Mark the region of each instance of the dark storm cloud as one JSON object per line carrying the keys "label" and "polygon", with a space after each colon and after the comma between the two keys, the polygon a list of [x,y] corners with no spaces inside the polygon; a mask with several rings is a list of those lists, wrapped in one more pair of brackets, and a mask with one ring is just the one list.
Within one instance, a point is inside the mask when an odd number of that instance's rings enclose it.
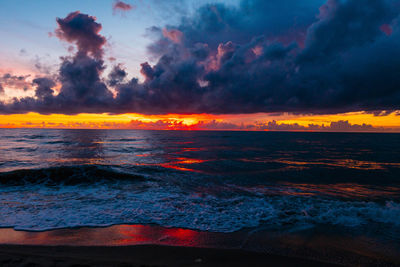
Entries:
{"label": "dark storm cloud", "polygon": [[[159,38],[149,47],[150,53],[161,56],[157,65],[142,64],[142,74],[147,78],[144,84],[135,84],[129,91],[129,86],[124,85],[124,95],[129,95],[134,103],[131,107],[143,113],[164,113],[168,112],[189,113],[242,113],[265,112],[330,113],[365,110],[369,111],[399,109],[400,98],[399,96],[400,84],[396,69],[399,69],[400,52],[396,49],[399,39],[397,16],[400,12],[394,1],[374,0],[362,1],[338,1],[330,0],[319,8],[309,2],[307,6],[299,1],[243,1],[239,9],[220,4],[203,6],[190,18],[183,18],[180,25],[152,29],[153,34],[158,34]],[[393,30],[389,36],[381,29],[382,25],[390,25]],[[180,33],[177,38],[170,34],[172,31]]]}
{"label": "dark storm cloud", "polygon": [[68,42],[76,44],[79,51],[86,54],[89,53],[97,58],[102,56],[103,52],[102,46],[106,43],[106,39],[102,36],[99,33],[102,28],[101,24],[96,22],[96,18],[76,11],[77,12],[70,13],[65,19],[59,18],[56,19],[58,26],[55,32],[57,37]]}
{"label": "dark storm cloud", "polygon": [[[104,37],[99,34],[101,28],[101,24],[97,23],[95,18],[78,12],[73,12],[63,19],[58,18],[57,21],[59,27],[56,31],[57,37],[68,42],[73,43],[77,46],[77,53],[72,57],[63,57],[58,76],[56,80],[48,78],[37,78],[32,82],[36,88],[35,93],[35,97],[27,97],[20,99],[15,99],[11,104],[3,105],[2,111],[8,113],[17,113],[30,111],[34,111],[46,114],[53,113],[74,114],[84,112],[104,112],[108,111],[112,108],[114,99],[112,93],[106,86],[101,77],[105,67],[102,58],[103,52],[103,46],[106,42]],[[60,83],[61,87],[57,95],[53,94],[56,83]]]}
{"label": "dark storm cloud", "polygon": [[81,53],[77,53],[76,57],[70,58],[64,58],[60,68],[58,81],[61,85],[60,92],[56,95],[53,94],[55,82],[47,78],[41,78],[33,80],[36,86],[35,97],[26,97],[18,100],[14,99],[13,103],[4,106],[7,113],[18,113],[22,112],[33,111],[45,114],[53,113],[72,114],[85,112],[92,113],[109,111],[112,107],[114,99],[112,93],[107,87],[101,79],[100,76],[104,69],[104,65],[102,60],[98,60]]}
{"label": "dark storm cloud", "polygon": [[230,113],[283,112],[317,114],[357,111],[363,110],[377,114],[387,114],[400,108],[400,50],[399,5],[397,0],[329,0],[324,4],[319,1],[275,0],[270,1],[252,0],[243,0],[238,7],[215,4],[204,5],[190,16],[184,16],[178,25],[169,25],[149,28],[149,33],[155,40],[149,47],[149,52],[159,59],[154,66],[146,62],[141,65],[141,73],[145,79],[144,83],[135,78],[127,81],[127,72],[118,64],[105,80],[101,78],[105,67],[102,58],[105,38],[99,34],[101,26],[93,17],[77,12],[72,13],[63,19],[58,19],[57,37],[77,45],[78,51],[74,57],[63,59],[58,78],[61,88],[59,94],[46,94],[47,103],[41,96],[16,100],[10,105],[2,105],[2,113],[37,111],[69,113],[92,112],[106,112],[115,113],[134,112],[150,114],[173,113]]}
{"label": "dark storm cloud", "polygon": [[[216,49],[219,45],[230,41],[237,44],[245,44],[249,42],[254,38],[260,36],[264,36],[287,43],[294,41],[302,42],[305,37],[307,27],[315,21],[315,15],[318,14],[318,7],[325,1],[321,0],[302,1],[292,0],[271,0],[267,1],[263,0],[243,0],[238,8],[221,4],[208,4],[201,7],[190,17],[184,16],[181,21],[180,25],[168,25],[166,29],[182,32],[183,34],[185,46],[189,48],[199,43],[205,43],[212,49]],[[157,55],[162,55],[165,51],[166,42],[165,28],[154,27],[149,30],[154,34],[158,34],[161,38],[149,47],[149,51]]]}
{"label": "dark storm cloud", "polygon": [[95,112],[97,109],[102,110],[109,108],[112,104],[113,98],[112,94],[104,83],[100,77],[104,69],[104,64],[102,60],[94,59],[78,52],[78,53],[73,59],[65,59],[61,66],[60,71],[59,78],[62,85],[60,92],[56,98],[57,102],[63,107],[70,109],[72,113],[81,112]]}
{"label": "dark storm cloud", "polygon": [[116,65],[109,74],[108,77],[108,84],[111,86],[115,86],[120,83],[126,78],[127,74],[127,72],[123,69],[121,65]]}
{"label": "dark storm cloud", "polygon": [[102,112],[111,108],[113,100],[112,92],[108,89],[101,77],[105,67],[102,58],[104,53],[103,47],[106,42],[106,38],[99,34],[102,25],[96,22],[96,18],[88,15],[77,12],[73,12],[63,19],[58,18],[57,21],[59,27],[56,32],[58,37],[72,43],[75,43],[77,47],[77,53],[73,58],[68,57],[64,58],[61,65],[58,79],[61,84],[61,88],[59,94],[53,97],[53,105],[54,112],[66,113],[70,114],[84,112]]}
{"label": "dark storm cloud", "polygon": [[350,1],[328,0],[326,4],[322,6],[319,16],[319,21],[313,24],[308,30],[305,49],[301,53],[299,59],[307,61],[320,60],[328,60],[340,51],[344,51],[352,47],[361,46],[373,42],[383,34],[381,29],[383,25],[388,25],[398,13],[393,10],[391,5],[386,1],[377,0],[357,1]]}
{"label": "dark storm cloud", "polygon": [[55,83],[52,79],[46,78],[37,78],[33,80],[33,83],[37,85],[37,87],[35,91],[35,94],[38,99],[44,99],[42,98],[52,97],[52,96],[54,92],[52,89],[55,85]]}

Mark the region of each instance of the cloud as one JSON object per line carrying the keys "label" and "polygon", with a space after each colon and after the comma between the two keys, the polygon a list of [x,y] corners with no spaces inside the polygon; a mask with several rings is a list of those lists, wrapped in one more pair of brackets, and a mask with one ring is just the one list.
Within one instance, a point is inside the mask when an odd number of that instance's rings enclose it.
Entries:
{"label": "cloud", "polygon": [[195,125],[196,130],[244,130],[254,128],[256,127],[253,125],[249,125],[245,126],[242,124],[237,124],[223,121],[219,121],[214,120],[206,122],[201,121]]}
{"label": "cloud", "polygon": [[114,67],[108,76],[108,84],[111,86],[115,86],[123,82],[127,75],[127,73],[122,67],[120,64],[115,66]]}
{"label": "cloud", "polygon": [[132,5],[124,2],[122,1],[116,0],[113,4],[113,9],[114,15],[117,12],[126,12],[131,10],[135,8],[136,7]]}
{"label": "cloud", "polygon": [[36,97],[39,99],[52,98],[54,91],[51,89],[56,85],[54,81],[48,78],[37,78],[33,80],[33,83],[37,85],[35,92]]}
{"label": "cloud", "polygon": [[276,121],[270,121],[247,123],[234,123],[227,121],[213,120],[199,121],[195,123],[188,123],[183,120],[177,119],[161,119],[154,121],[136,119],[129,122],[91,121],[70,121],[59,123],[42,121],[32,122],[24,122],[17,124],[10,123],[1,125],[0,127],[31,127],[38,128],[42,127],[53,128],[89,128],[94,129],[98,128],[105,129],[134,129],[157,130],[193,130],[216,131],[300,131],[329,132],[399,132],[399,128],[391,128],[375,127],[369,124],[352,124],[347,121],[340,120],[332,122],[327,125],[323,125],[311,124],[304,126],[297,123],[287,123]]}
{"label": "cloud", "polygon": [[371,44],[382,35],[381,27],[391,27],[386,23],[389,23],[399,14],[393,11],[388,1],[376,0],[367,0],[366,2],[354,1],[328,0],[327,3],[320,7],[319,20],[313,24],[308,29],[308,33],[305,42],[306,46],[299,57],[299,60],[313,61],[316,60],[327,60],[341,52],[353,47],[361,46]]}
{"label": "cloud", "polygon": [[[56,31],[56,36],[62,40],[76,45],[77,51],[75,55],[71,57],[63,57],[56,80],[49,77],[43,77],[37,78],[32,82],[36,86],[35,97],[27,97],[19,99],[15,99],[12,103],[5,105],[0,109],[6,111],[6,113],[18,113],[30,111],[35,111],[45,114],[54,113],[73,114],[85,112],[93,113],[109,111],[113,104],[113,93],[108,89],[101,76],[105,68],[102,58],[104,53],[103,48],[107,40],[98,32],[102,29],[102,25],[96,22],[96,18],[77,11],[69,14],[65,19],[57,18],[58,27]],[[61,88],[56,96],[53,89],[57,82],[61,83]]]}
{"label": "cloud", "polygon": [[291,124],[274,121],[258,122],[250,124],[237,124],[226,122],[221,122],[213,120],[208,122],[200,122],[193,126],[192,127],[199,130],[251,130],[262,131],[266,130],[271,131],[316,131],[339,132],[376,132],[388,130],[381,127],[375,127],[369,124],[352,124],[347,121],[341,120],[332,122],[328,125],[324,125],[310,124],[306,126],[300,125],[297,123],[291,123]]}
{"label": "cloud", "polygon": [[10,73],[5,73],[1,75],[0,76],[0,83],[2,90],[0,88],[0,91],[4,91],[5,87],[18,90],[22,90],[26,91],[30,89],[31,89],[32,85],[31,81],[29,81],[30,75],[14,75]]}
{"label": "cloud", "polygon": [[119,65],[104,79],[103,47],[106,41],[100,34],[101,26],[94,17],[74,11],[63,19],[57,18],[58,28],[55,33],[60,39],[76,45],[77,51],[73,57],[63,58],[57,79],[61,85],[60,93],[47,95],[47,103],[39,97],[20,99],[1,107],[0,113],[18,113],[31,111],[68,114],[91,112],[162,114],[173,113],[196,114],[200,113],[235,114],[263,112],[307,114],[325,114],[358,111],[387,114],[400,109],[400,52],[398,48],[400,44],[399,6],[395,0],[328,0],[324,3],[320,1],[274,0],[269,1],[255,0],[243,0],[238,7],[221,4],[208,4],[202,6],[192,14],[183,16],[179,24],[153,27],[149,30],[155,40],[148,48],[149,53],[158,60],[153,66],[146,62],[141,64],[141,74],[146,78],[142,83],[136,78],[127,80],[127,71]]}
{"label": "cloud", "polygon": [[105,37],[101,36],[99,33],[102,28],[102,25],[96,22],[96,18],[76,11],[71,13],[65,18],[58,18],[56,19],[58,26],[55,32],[56,36],[61,39],[71,43],[75,43],[80,53],[88,54],[88,53],[97,58],[101,57],[103,54],[103,50],[102,48],[106,41]]}
{"label": "cloud", "polygon": [[347,121],[339,120],[341,121],[332,122],[328,125],[322,125],[310,124],[306,126],[303,126],[296,123],[290,124],[283,123],[279,123],[275,121],[271,121],[262,123],[257,123],[254,125],[254,129],[259,130],[282,131],[321,131],[344,132],[370,132],[383,131],[386,129],[379,127],[374,127],[369,124],[352,124]]}
{"label": "cloud", "polygon": [[175,29],[171,29],[169,30],[165,28],[162,31],[163,34],[165,38],[167,38],[173,42],[174,43],[178,44],[182,42],[183,35],[181,31]]}

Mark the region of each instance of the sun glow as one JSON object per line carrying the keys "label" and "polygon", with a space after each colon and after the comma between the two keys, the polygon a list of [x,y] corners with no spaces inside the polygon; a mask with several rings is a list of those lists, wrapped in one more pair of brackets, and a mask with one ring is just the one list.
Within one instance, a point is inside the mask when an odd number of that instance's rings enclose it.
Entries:
{"label": "sun glow", "polygon": [[368,124],[390,131],[400,131],[400,117],[394,113],[384,116],[376,116],[363,112],[349,113],[330,115],[312,115],[306,116],[285,114],[275,115],[261,113],[255,114],[222,115],[202,114],[177,114],[155,115],[147,115],[130,113],[117,115],[102,113],[104,114],[85,114],[71,115],[55,114],[45,115],[36,113],[0,115],[0,128],[70,128],[93,129],[144,129],[167,130],[228,130],[232,129],[241,130],[258,130],[252,127],[258,123],[263,123],[275,120],[279,124],[296,124],[307,127],[309,125],[322,125],[329,126],[331,122],[343,120],[353,124]]}
{"label": "sun glow", "polygon": [[326,125],[333,121],[346,120],[353,124],[364,124],[362,123],[370,124],[376,127],[400,127],[400,116],[395,113],[390,114],[385,116],[374,116],[373,114],[362,112],[350,112],[350,113],[323,115],[296,116],[286,119],[280,120],[280,122],[287,123],[297,123],[301,125],[306,126],[310,124],[316,124],[320,125],[324,124]]}
{"label": "sun glow", "polygon": [[180,125],[189,127],[197,124],[201,121],[208,121],[213,119],[212,115],[205,114],[187,115],[174,114],[160,115],[146,115],[130,113],[125,114],[113,115],[104,113],[102,114],[82,114],[74,115],[54,114],[46,115],[35,113],[29,113],[23,114],[0,115],[0,127],[3,128],[103,128],[107,129],[122,128],[142,128],[148,124],[157,125],[162,126],[163,121],[169,128],[174,128]]}

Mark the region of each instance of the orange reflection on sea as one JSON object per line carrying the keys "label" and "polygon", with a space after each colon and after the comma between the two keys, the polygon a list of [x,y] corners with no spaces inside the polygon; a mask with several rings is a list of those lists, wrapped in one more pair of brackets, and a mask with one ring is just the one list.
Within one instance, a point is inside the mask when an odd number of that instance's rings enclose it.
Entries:
{"label": "orange reflection on sea", "polygon": [[323,159],[315,161],[303,161],[305,160],[300,161],[283,158],[276,159],[255,157],[256,158],[244,158],[239,160],[245,162],[268,163],[273,162],[280,163],[288,165],[285,169],[291,168],[300,170],[305,169],[310,167],[308,166],[316,165],[329,167],[354,169],[363,170],[385,170],[389,167],[393,167],[400,168],[400,163],[390,162],[383,162],[365,161],[350,159]]}
{"label": "orange reflection on sea", "polygon": [[400,194],[400,188],[387,186],[379,186],[381,187],[370,186],[352,183],[342,183],[338,184],[325,184],[321,185],[315,184],[284,184],[290,188],[299,190],[301,192],[306,192],[310,193],[314,195],[327,195],[337,197],[344,197],[348,198],[359,197],[366,198],[395,196]]}
{"label": "orange reflection on sea", "polygon": [[134,155],[137,157],[148,157],[152,155],[148,153],[146,154],[140,154]]}
{"label": "orange reflection on sea", "polygon": [[297,161],[281,160],[276,162],[278,162],[293,165],[325,165],[331,167],[339,167],[352,169],[367,170],[383,170],[387,168],[388,167],[400,167],[400,163],[380,162],[369,161],[365,161],[349,159],[334,159],[336,160],[329,159],[331,160],[323,161],[309,162]]}
{"label": "orange reflection on sea", "polygon": [[137,165],[144,166],[160,166],[166,168],[178,170],[183,171],[197,172],[201,172],[202,171],[186,167],[186,165],[196,164],[200,164],[207,161],[208,160],[198,159],[194,159],[182,157],[176,157],[178,158],[170,157],[172,158],[168,158],[169,162],[163,163],[137,163]]}
{"label": "orange reflection on sea", "polygon": [[88,165],[94,165],[102,163],[105,160],[101,158],[51,158],[53,159],[49,159],[46,161],[53,163],[78,163]]}
{"label": "orange reflection on sea", "polygon": [[237,189],[264,195],[280,195],[303,196],[314,196],[321,195],[333,197],[352,198],[363,198],[396,197],[400,196],[400,188],[389,186],[381,186],[363,185],[355,183],[322,184],[300,183],[280,183],[276,185],[265,186],[263,185],[251,187],[238,187]]}

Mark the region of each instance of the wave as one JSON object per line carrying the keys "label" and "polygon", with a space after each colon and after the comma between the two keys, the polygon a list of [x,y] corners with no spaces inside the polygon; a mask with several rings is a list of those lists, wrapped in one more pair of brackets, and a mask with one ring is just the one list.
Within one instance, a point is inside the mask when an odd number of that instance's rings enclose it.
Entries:
{"label": "wave", "polygon": [[120,171],[117,167],[101,165],[80,165],[78,166],[62,166],[34,169],[24,169],[0,173],[0,184],[7,185],[43,184],[48,185],[53,185],[62,184],[67,185],[86,184],[90,184],[103,181],[109,181],[126,180],[133,181],[144,180],[145,176]]}
{"label": "wave", "polygon": [[[400,202],[392,196],[398,195],[397,191],[378,201],[357,198],[352,194],[346,194],[347,198],[340,198],[335,194],[353,189],[369,195],[373,193],[368,187],[358,187],[354,185],[338,185],[314,186],[299,184],[276,185],[275,187],[249,188],[231,186],[224,181],[219,188],[206,177],[202,176],[197,177],[192,173],[185,175],[166,171],[158,167],[140,167],[122,169],[116,166],[106,165],[79,165],[19,170],[10,172],[0,173],[0,184],[21,186],[0,186],[0,227],[13,227],[20,230],[46,230],[69,227],[92,226],[102,226],[116,224],[155,224],[163,226],[185,228],[216,232],[233,232],[244,228],[265,227],[273,229],[284,229],[292,230],[320,225],[334,225],[354,229],[370,229],[374,231],[383,227],[387,233],[400,236],[394,229],[400,229]],[[128,182],[120,183],[121,179]],[[382,189],[382,194],[388,191]],[[157,170],[161,173],[150,172]]]}
{"label": "wave", "polygon": [[233,232],[246,228],[285,229],[289,231],[305,228],[311,228],[321,225],[330,225],[344,227],[351,230],[362,230],[379,231],[383,229],[389,235],[394,235],[399,239],[399,230],[400,203],[392,201],[387,201],[383,203],[372,202],[325,200],[314,198],[285,196],[271,197],[236,196],[226,197],[186,195],[171,188],[157,187],[143,187],[133,184],[129,185],[78,188],[74,186],[56,189],[41,187],[29,192],[9,191],[0,198],[5,205],[0,206],[0,227],[13,227],[19,230],[41,231],[62,228],[90,226],[104,226],[116,224],[155,224],[168,227],[174,227],[216,232]]}

